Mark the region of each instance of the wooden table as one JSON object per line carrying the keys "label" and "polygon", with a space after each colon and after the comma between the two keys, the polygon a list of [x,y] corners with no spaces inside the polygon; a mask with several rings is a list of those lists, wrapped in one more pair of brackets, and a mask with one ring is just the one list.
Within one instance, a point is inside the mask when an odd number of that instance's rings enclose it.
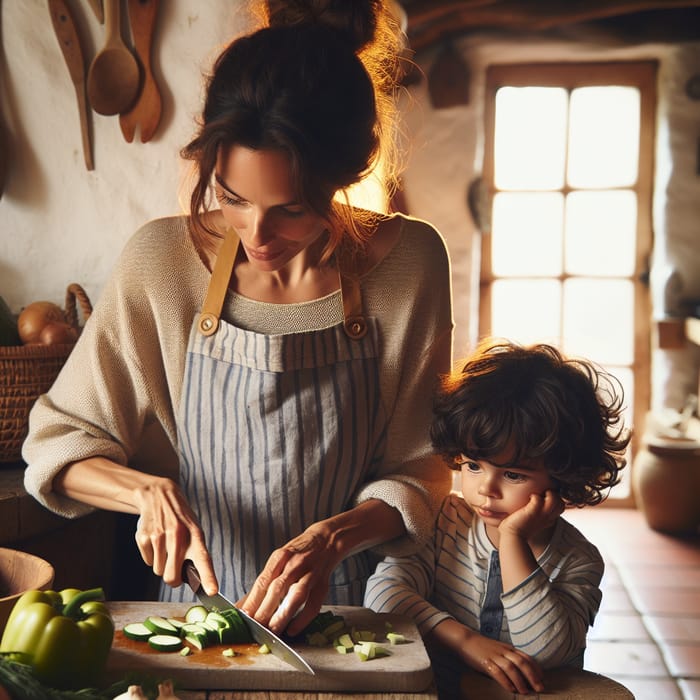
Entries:
{"label": "wooden table", "polygon": [[[622,700],[634,700],[633,694],[620,683],[599,674],[581,670],[557,669],[546,672],[545,677],[546,692],[538,694],[524,695],[508,692],[491,679],[475,672],[465,673],[461,678],[459,690],[450,700]],[[178,691],[178,697],[182,700],[438,700],[438,695],[434,686],[424,693],[331,693],[268,691]]]}

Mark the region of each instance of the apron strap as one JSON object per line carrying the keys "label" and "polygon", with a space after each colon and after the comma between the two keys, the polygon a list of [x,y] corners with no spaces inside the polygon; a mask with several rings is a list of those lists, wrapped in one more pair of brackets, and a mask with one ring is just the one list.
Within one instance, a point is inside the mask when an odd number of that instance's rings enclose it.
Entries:
{"label": "apron strap", "polygon": [[213,268],[211,278],[198,323],[198,330],[205,336],[213,335],[217,331],[222,310],[239,244],[239,238],[231,228],[224,233],[224,237]]}
{"label": "apron strap", "polygon": [[339,276],[343,306],[344,318],[344,330],[349,337],[354,340],[358,340],[366,335],[368,328],[366,320],[363,312],[361,290],[359,280],[356,275],[348,274],[339,264]]}
{"label": "apron strap", "polygon": [[[213,335],[218,329],[221,313],[228,288],[239,244],[239,238],[233,229],[229,228],[225,234],[213,268],[211,278],[198,322],[198,331],[205,336]],[[347,269],[339,261],[338,270],[344,317],[344,330],[351,339],[358,340],[365,336],[368,329],[362,306],[362,296],[358,277]]]}

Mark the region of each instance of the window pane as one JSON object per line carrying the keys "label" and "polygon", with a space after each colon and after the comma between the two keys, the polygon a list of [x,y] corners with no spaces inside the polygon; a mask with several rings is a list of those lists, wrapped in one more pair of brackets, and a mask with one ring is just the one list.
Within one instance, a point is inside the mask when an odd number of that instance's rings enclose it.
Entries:
{"label": "window pane", "polygon": [[494,159],[495,184],[498,189],[558,189],[564,185],[568,93],[561,88],[527,87],[522,88],[501,87],[496,94]]}
{"label": "window pane", "polygon": [[492,220],[492,270],[496,276],[559,276],[562,271],[563,196],[558,193],[498,193],[494,198]]}
{"label": "window pane", "polygon": [[588,187],[595,188],[632,186],[636,183],[639,152],[640,118],[640,97],[638,88],[618,86],[601,86],[575,89],[571,95],[570,122],[570,150],[568,166],[568,183],[573,187]]}
{"label": "window pane", "polygon": [[633,276],[635,268],[635,249],[637,216],[636,195],[631,191],[574,192],[568,195],[566,202],[566,219],[565,268],[570,275]]}
{"label": "window pane", "polygon": [[525,344],[541,341],[558,345],[560,336],[561,298],[561,284],[553,280],[498,280],[492,286],[492,323],[491,334]]}
{"label": "window pane", "polygon": [[631,281],[588,278],[567,280],[564,284],[564,317],[563,348],[566,353],[586,357],[601,364],[633,365],[634,310],[633,285]]}

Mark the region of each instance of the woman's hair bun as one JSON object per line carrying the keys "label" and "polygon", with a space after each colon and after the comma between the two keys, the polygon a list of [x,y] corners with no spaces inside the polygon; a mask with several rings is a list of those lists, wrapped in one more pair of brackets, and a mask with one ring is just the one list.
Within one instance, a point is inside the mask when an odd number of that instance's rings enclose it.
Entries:
{"label": "woman's hair bun", "polygon": [[265,0],[263,11],[269,26],[291,26],[304,23],[315,23],[324,24],[343,34],[357,54],[375,39],[379,14],[383,11],[384,0]]}

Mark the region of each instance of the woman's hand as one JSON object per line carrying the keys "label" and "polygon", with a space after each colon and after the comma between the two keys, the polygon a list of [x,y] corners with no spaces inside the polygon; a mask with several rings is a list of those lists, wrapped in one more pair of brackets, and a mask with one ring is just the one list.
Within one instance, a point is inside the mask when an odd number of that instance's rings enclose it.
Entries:
{"label": "woman's hand", "polygon": [[144,562],[169,585],[176,586],[181,583],[181,567],[185,558],[191,559],[197,568],[205,591],[209,594],[218,593],[218,584],[200,526],[183,493],[173,480],[139,471],[116,463],[104,457],[93,457],[69,464],[54,478],[53,488],[59,493],[102,509],[140,515],[135,538]]}
{"label": "woman's hand", "polygon": [[489,676],[510,692],[524,694],[544,691],[543,672],[536,660],[509,644],[482,636],[453,619],[447,619],[436,626],[430,633],[429,640],[437,642],[441,647],[446,648],[472,668]]}
{"label": "woman's hand", "polygon": [[203,534],[195,515],[178,486],[170,479],[157,477],[147,484],[136,489],[135,496],[137,507],[140,514],[135,537],[138,548],[145,563],[168,585],[177,586],[182,582],[182,564],[185,559],[191,559],[199,573],[204,591],[211,595],[218,592],[218,585],[210,556],[205,544]]}
{"label": "woman's hand", "polygon": [[250,615],[276,632],[286,631],[291,635],[300,633],[318,613],[329,589],[329,580],[334,569],[342,560],[352,554],[400,536],[406,532],[402,517],[398,510],[377,499],[369,499],[356,507],[310,526],[301,534],[282,547],[274,551],[241,606]]}
{"label": "woman's hand", "polygon": [[333,544],[332,531],[323,523],[317,523],[279,549],[274,551],[242,604],[243,610],[276,632],[283,632],[289,624],[287,631],[291,636],[301,632],[319,611],[328,591],[331,573],[342,557]]}

